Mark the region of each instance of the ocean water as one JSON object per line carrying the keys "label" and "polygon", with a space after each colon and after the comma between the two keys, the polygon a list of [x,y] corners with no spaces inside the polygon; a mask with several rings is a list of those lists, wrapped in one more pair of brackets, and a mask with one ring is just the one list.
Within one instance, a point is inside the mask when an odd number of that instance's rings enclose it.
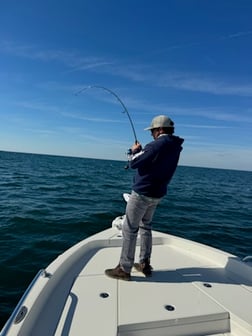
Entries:
{"label": "ocean water", "polygon": [[[125,162],[17,153],[0,152],[0,307],[0,329],[4,324],[28,285],[39,270],[45,267],[58,255],[77,242],[93,234],[110,227],[113,219],[124,213],[125,205],[121,193],[130,192],[134,171],[124,169]],[[252,172],[202,168],[179,166],[169,187],[168,193],[157,209],[153,222],[153,229],[187,238],[219,248],[242,258],[252,254]]]}

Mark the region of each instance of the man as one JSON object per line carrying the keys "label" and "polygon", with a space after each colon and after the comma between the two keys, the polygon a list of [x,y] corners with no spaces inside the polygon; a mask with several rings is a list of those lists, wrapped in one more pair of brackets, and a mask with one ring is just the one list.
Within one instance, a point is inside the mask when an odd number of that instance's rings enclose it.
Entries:
{"label": "man", "polygon": [[[130,167],[137,170],[133,183],[131,195],[127,203],[125,220],[122,227],[122,234],[123,238],[122,247],[119,265],[113,269],[104,270],[106,275],[113,278],[125,280],[130,280],[131,276],[130,274],[133,266],[146,276],[152,276],[152,268],[150,264],[152,245],[152,231],[151,222],[156,208],[161,199],[167,193],[167,186],[171,179],[176,169],[182,147],[183,139],[173,135],[174,131],[174,124],[172,120],[166,116],[160,115],[153,119],[150,127],[144,130],[150,130],[154,140],[145,146],[143,150],[140,143],[132,145],[132,155],[130,163]],[[139,263],[134,263],[136,243],[138,232],[140,233],[140,250]]]}

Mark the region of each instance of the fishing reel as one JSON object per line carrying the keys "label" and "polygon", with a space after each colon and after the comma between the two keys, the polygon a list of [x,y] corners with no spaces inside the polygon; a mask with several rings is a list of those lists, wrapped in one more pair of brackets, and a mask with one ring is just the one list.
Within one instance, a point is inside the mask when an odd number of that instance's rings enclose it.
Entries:
{"label": "fishing reel", "polygon": [[132,150],[133,149],[129,148],[126,154],[127,156],[127,160],[128,158],[126,166],[124,167],[126,170],[129,169],[129,162],[132,154]]}

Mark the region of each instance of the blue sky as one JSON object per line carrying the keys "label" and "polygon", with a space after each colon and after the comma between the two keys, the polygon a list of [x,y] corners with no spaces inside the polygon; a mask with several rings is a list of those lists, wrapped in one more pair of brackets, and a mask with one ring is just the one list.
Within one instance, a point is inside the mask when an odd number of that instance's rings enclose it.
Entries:
{"label": "blue sky", "polygon": [[134,124],[138,140],[144,145],[152,139],[149,132],[143,130],[155,115],[165,114],[175,121],[176,134],[185,139],[180,165],[211,167],[246,170],[252,170],[252,22],[252,2],[248,0],[154,0],[106,0],[48,0],[38,1],[3,0],[0,4],[0,150],[5,150],[121,160],[126,160],[126,151],[135,140],[128,119],[117,99],[103,89],[93,88],[76,95],[79,90],[91,85],[103,86],[115,92],[127,107]]}

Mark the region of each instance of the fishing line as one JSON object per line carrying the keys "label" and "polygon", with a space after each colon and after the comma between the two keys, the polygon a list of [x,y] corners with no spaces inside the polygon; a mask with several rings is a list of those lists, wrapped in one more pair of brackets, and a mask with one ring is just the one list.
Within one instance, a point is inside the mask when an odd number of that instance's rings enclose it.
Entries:
{"label": "fishing line", "polygon": [[87,90],[92,88],[96,88],[101,89],[113,95],[119,102],[123,108],[123,113],[126,113],[130,123],[133,133],[135,141],[135,144],[139,143],[138,142],[135,130],[133,123],[133,122],[129,113],[125,105],[116,93],[112,91],[112,90],[105,87],[96,85],[92,85],[84,88],[78,91],[75,95],[77,96],[81,93]]}

